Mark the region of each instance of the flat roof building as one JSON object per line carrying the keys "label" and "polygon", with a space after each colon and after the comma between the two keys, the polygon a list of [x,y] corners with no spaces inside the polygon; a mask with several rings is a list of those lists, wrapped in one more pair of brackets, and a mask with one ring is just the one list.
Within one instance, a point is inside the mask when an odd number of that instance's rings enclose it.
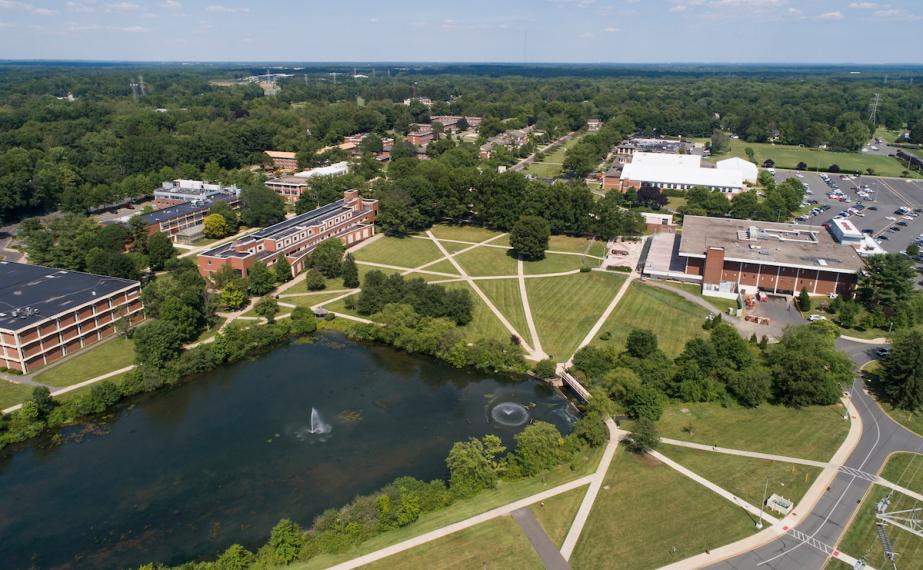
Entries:
{"label": "flat roof building", "polygon": [[697,155],[635,152],[628,164],[620,165],[615,163],[606,174],[604,178],[604,188],[608,190],[614,189],[622,191],[647,185],[662,189],[688,190],[697,186],[724,193],[730,196],[743,190],[743,176],[739,170],[732,168],[702,168],[701,157]]}
{"label": "flat roof building", "polygon": [[294,172],[298,168],[296,152],[285,151],[267,150],[264,152],[270,159],[274,168],[286,172]]}
{"label": "flat roof building", "polygon": [[219,184],[211,184],[203,181],[178,179],[176,180],[163,182],[160,188],[154,191],[154,208],[162,209],[188,202],[193,202],[209,200],[231,196],[239,196],[240,189],[235,186],[225,187]]}
{"label": "flat roof building", "polygon": [[202,225],[214,201],[225,201],[233,208],[237,208],[239,204],[239,193],[220,192],[212,194],[206,199],[186,202],[140,215],[148,229],[149,234],[161,232],[169,237],[174,241],[178,241],[179,234],[185,230]]}
{"label": "flat roof building", "polygon": [[757,183],[758,179],[758,169],[756,165],[751,162],[738,157],[732,157],[727,159],[721,160],[716,163],[716,168],[720,170],[735,170],[741,173],[743,181],[753,184]]}
{"label": "flat roof building", "polygon": [[115,322],[124,317],[130,324],[143,321],[143,307],[140,295],[140,283],[136,281],[0,260],[0,366],[28,373],[116,334]]}
{"label": "flat roof building", "polygon": [[684,219],[682,233],[675,236],[660,234],[651,246],[644,272],[649,276],[681,279],[701,283],[706,294],[735,297],[740,292],[752,293],[759,291],[781,295],[797,295],[802,288],[815,295],[844,294],[853,290],[864,264],[854,248],[837,242],[824,227],[686,215]]}
{"label": "flat roof building", "polygon": [[374,235],[373,223],[378,210],[378,201],[361,198],[356,190],[345,191],[342,199],[296,216],[200,254],[197,259],[200,274],[206,277],[227,264],[242,276],[246,277],[248,269],[257,261],[262,261],[268,266],[274,265],[279,254],[284,254],[295,276],[305,269],[305,259],[321,241],[331,238],[339,238],[345,245],[350,246]]}

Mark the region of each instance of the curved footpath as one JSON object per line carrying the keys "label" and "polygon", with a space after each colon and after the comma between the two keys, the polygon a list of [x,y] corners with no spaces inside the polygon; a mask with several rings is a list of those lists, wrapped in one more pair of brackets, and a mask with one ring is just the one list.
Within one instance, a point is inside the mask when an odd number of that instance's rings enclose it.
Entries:
{"label": "curved footpath", "polygon": [[[790,531],[771,542],[746,553],[709,566],[715,569],[807,570],[824,568],[829,556],[838,557],[839,551],[833,550],[857,512],[866,493],[872,483],[861,474],[878,474],[890,455],[896,452],[923,452],[923,438],[909,431],[889,417],[866,392],[861,380],[857,378],[854,382],[850,394],[863,428],[860,439],[844,464],[854,472],[838,472],[829,487],[819,499],[811,512],[804,515],[796,531]],[[859,367],[870,360],[875,347],[838,338],[837,345],[840,350],[849,354]]]}

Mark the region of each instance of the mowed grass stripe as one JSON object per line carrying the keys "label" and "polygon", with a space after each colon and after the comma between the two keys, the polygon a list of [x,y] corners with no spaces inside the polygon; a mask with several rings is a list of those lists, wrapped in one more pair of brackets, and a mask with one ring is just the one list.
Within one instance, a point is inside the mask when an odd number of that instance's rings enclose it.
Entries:
{"label": "mowed grass stripe", "polygon": [[599,260],[583,256],[547,253],[543,260],[524,262],[524,274],[529,275],[533,275],[555,273],[559,273],[578,270],[585,265],[591,267],[599,267]]}
{"label": "mowed grass stripe", "polygon": [[355,252],[354,256],[357,261],[363,261],[379,263],[402,267],[411,268],[417,267],[426,263],[441,258],[442,254],[433,242],[429,240],[416,239],[411,237],[401,238],[386,236]]}
{"label": "mowed grass stripe", "polygon": [[748,513],[695,482],[652,458],[629,453],[620,445],[570,561],[574,568],[613,569],[653,569],[703,552],[753,534],[755,530]]}
{"label": "mowed grass stripe", "polygon": [[476,226],[468,225],[434,225],[430,231],[437,239],[447,239],[474,242],[481,242],[503,233]]}
{"label": "mowed grass stripe", "polygon": [[602,341],[594,338],[593,345],[606,345],[613,344],[622,348],[630,332],[634,329],[649,329],[657,335],[660,348],[670,356],[676,356],[682,351],[687,341],[694,337],[706,335],[702,325],[709,311],[682,298],[674,293],[639,283],[633,282],[615,310],[600,331],[600,336],[608,332],[612,335],[610,340]]}
{"label": "mowed grass stripe", "polygon": [[464,334],[466,339],[470,341],[481,339],[494,339],[504,342],[509,342],[511,334],[503,325],[497,317],[466,282],[453,282],[439,285],[451,289],[463,289],[468,290],[473,301],[473,318],[471,322],[460,329]]}
{"label": "mowed grass stripe", "polygon": [[559,277],[539,278],[526,280],[526,284],[530,305],[543,350],[554,359],[561,361],[571,356],[581,341],[615,296],[626,277],[619,275],[597,272],[591,272]]}
{"label": "mowed grass stripe", "polygon": [[517,275],[517,260],[509,254],[507,250],[489,247],[479,247],[458,255],[453,258],[471,276]]}
{"label": "mowed grass stripe", "polygon": [[516,329],[527,343],[531,345],[531,336],[529,332],[519,288],[519,280],[507,279],[483,281],[477,281],[478,287],[490,298],[493,304]]}

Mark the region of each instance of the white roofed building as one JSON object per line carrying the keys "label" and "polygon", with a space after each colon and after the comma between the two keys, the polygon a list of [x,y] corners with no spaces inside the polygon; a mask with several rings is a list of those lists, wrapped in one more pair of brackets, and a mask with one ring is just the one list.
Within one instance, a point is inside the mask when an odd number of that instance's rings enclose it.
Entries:
{"label": "white roofed building", "polygon": [[314,168],[293,174],[296,178],[305,178],[305,179],[322,176],[334,176],[347,174],[349,171],[349,164],[347,161],[343,161],[326,166]]}
{"label": "white roofed building", "polygon": [[721,160],[716,163],[716,168],[720,170],[736,170],[740,172],[745,182],[756,184],[758,177],[758,169],[756,165],[744,159],[737,157],[733,157],[727,159]]}

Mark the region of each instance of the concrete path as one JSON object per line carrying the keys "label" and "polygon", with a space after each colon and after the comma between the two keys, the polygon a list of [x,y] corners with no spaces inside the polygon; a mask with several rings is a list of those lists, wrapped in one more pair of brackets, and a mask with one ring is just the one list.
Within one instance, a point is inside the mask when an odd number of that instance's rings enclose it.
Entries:
{"label": "concrete path", "polygon": [[651,450],[646,453],[675,470],[745,510],[755,517],[760,517],[771,524],[776,524],[779,520],[764,511],[740,498],[723,488],[702,477],[685,467],[667,457],[661,453],[654,450]]}
{"label": "concrete path", "polygon": [[741,450],[708,445],[667,438],[660,438],[661,442],[666,444],[712,452],[753,458],[774,461],[798,464],[821,468],[827,467],[830,463],[818,461],[764,453]]}
{"label": "concrete path", "polygon": [[[478,245],[485,247],[508,250],[512,250],[512,246],[506,246],[493,244],[489,244],[482,242],[474,242],[462,240],[440,238],[436,238],[438,241],[452,243],[474,245]],[[546,254],[567,255],[585,257],[589,257],[602,260],[602,257],[589,254],[589,245],[584,253],[566,251],[552,250],[546,250]],[[429,238],[422,236],[410,236],[411,238],[418,239],[428,240]],[[590,245],[592,245],[592,241],[591,239]]]}
{"label": "concrete path", "polygon": [[356,261],[357,265],[362,265],[379,268],[395,270],[403,272],[402,274],[419,273],[451,278],[454,277],[458,277],[458,275],[449,273],[439,272],[422,269],[416,269],[393,265],[375,262],[361,261]]}
{"label": "concrete path", "polygon": [[524,264],[522,259],[517,259],[517,270],[520,294],[521,294],[521,301],[534,349],[536,355],[540,355],[543,359],[547,358],[547,354],[543,350],[534,322],[533,317],[528,298],[524,276]]}
{"label": "concrete path", "polygon": [[[65,387],[55,389],[50,392],[51,396],[54,397],[65,394],[70,392],[119,375],[134,369],[137,365],[131,365],[126,367],[106,373],[102,375]],[[2,413],[7,414],[18,410],[23,407],[21,403],[2,410]]]}
{"label": "concrete path", "polygon": [[594,476],[586,476],[496,508],[480,514],[373,552],[331,567],[327,570],[351,570],[371,563],[474,526],[501,516],[509,515],[518,510],[533,504],[580,487],[591,482]]}
{"label": "concrete path", "polygon": [[512,512],[511,514],[529,540],[547,570],[570,570],[570,565],[563,557],[534,516],[529,508],[525,507]]}
{"label": "concrete path", "polygon": [[605,421],[609,432],[609,440],[597,470],[590,478],[590,486],[580,506],[563,544],[560,552],[565,560],[569,560],[572,554],[605,478],[617,447],[618,443],[628,433],[618,429],[614,421],[610,418]]}
{"label": "concrete path", "polygon": [[[499,311],[489,298],[480,288],[457,261],[454,256],[462,252],[457,252],[453,255],[449,253],[439,241],[434,236],[429,229],[426,233],[437,247],[456,269],[462,277],[500,321],[509,332],[519,338],[521,346],[527,351],[527,358],[534,360],[542,360],[542,353],[537,353],[533,348],[526,344],[522,334],[520,334],[504,315]],[[496,239],[506,234],[502,234],[490,239]]]}
{"label": "concrete path", "polygon": [[853,337],[845,335],[840,335],[839,339],[840,338],[847,341],[864,344],[873,345],[885,345],[890,343],[890,339],[882,337],[877,338],[873,339],[865,339]]}

